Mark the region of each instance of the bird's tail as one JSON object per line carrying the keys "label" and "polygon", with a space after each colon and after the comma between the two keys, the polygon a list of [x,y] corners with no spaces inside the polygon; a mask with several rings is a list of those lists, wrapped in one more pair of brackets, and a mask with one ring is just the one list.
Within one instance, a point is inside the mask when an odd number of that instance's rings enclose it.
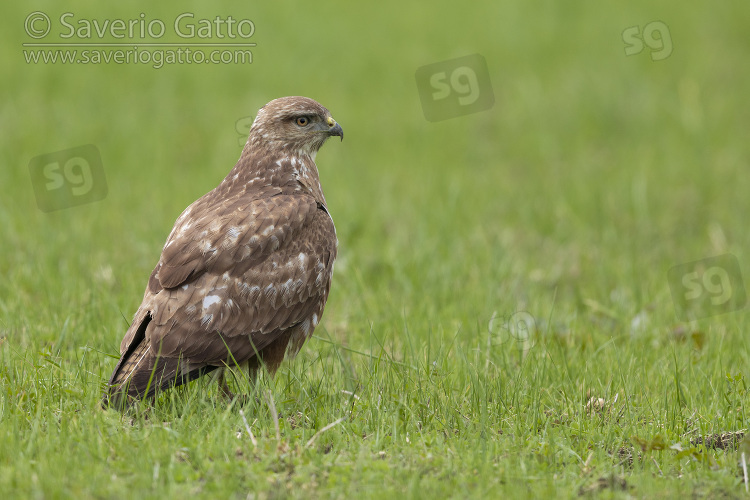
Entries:
{"label": "bird's tail", "polygon": [[153,347],[148,338],[144,338],[133,350],[124,354],[113,373],[102,402],[103,407],[113,407],[123,411],[139,400],[149,398],[154,398],[157,393],[166,389],[184,384],[216,368],[212,366],[195,367],[191,369],[190,365],[187,361],[176,358],[161,357],[158,352],[153,352]]}

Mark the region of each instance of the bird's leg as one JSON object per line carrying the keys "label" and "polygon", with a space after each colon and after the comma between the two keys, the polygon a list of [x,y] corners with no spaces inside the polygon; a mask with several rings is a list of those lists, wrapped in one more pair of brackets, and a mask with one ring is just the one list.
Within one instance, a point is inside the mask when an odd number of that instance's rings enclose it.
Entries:
{"label": "bird's leg", "polygon": [[252,389],[257,388],[258,373],[261,367],[261,362],[258,355],[247,361],[248,373],[248,377],[249,383]]}
{"label": "bird's leg", "polygon": [[258,384],[258,380],[259,370],[261,369],[262,361],[260,360],[258,354],[256,356],[250,359],[247,364],[248,372],[248,378],[250,390],[250,394],[247,394],[249,398],[251,394],[255,393],[254,399],[257,406],[262,404],[261,398],[257,395]]}
{"label": "bird's leg", "polygon": [[[229,371],[229,367],[224,367],[217,370],[219,372],[216,377],[221,394],[229,401],[236,401],[239,405],[243,406],[254,400],[256,404],[260,404],[260,400],[257,396],[253,399],[248,393],[247,395],[241,394],[234,394],[229,388],[227,381],[227,372]],[[254,371],[252,364],[249,369],[250,379],[250,384],[253,389],[255,386],[255,381],[257,377],[257,369]]]}
{"label": "bird's leg", "polygon": [[218,377],[219,388],[224,397],[230,400],[234,399],[235,396],[230,390],[227,383],[226,376],[227,368],[220,368],[221,372]]}

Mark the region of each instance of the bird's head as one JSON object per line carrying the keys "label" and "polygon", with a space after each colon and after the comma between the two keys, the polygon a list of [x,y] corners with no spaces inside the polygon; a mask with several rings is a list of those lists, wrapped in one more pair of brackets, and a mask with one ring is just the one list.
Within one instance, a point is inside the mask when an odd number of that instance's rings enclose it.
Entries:
{"label": "bird's head", "polygon": [[315,154],[329,137],[338,136],[343,140],[343,131],[341,127],[332,117],[328,110],[313,99],[297,96],[274,99],[260,109],[250,131],[249,143],[254,146],[269,145],[292,152],[309,154],[314,158]]}

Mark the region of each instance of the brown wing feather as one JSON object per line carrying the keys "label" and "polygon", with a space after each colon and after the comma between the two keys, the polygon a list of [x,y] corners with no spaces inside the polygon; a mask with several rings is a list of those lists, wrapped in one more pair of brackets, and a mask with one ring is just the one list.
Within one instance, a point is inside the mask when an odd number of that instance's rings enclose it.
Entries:
{"label": "brown wing feather", "polygon": [[162,344],[162,355],[170,357],[180,354],[189,359],[198,359],[206,363],[221,363],[227,359],[227,350],[223,340],[217,338],[211,333],[220,331],[226,339],[241,336],[244,343],[249,335],[257,347],[264,345],[280,331],[302,322],[316,313],[319,320],[327,295],[336,251],[332,220],[326,213],[315,209],[311,218],[291,232],[295,237],[280,239],[282,246],[274,246],[274,250],[256,258],[237,262],[227,268],[219,266],[197,277],[187,285],[162,291],[153,311],[154,322],[153,342]]}
{"label": "brown wing feather", "polygon": [[[213,246],[229,249],[231,243],[237,247],[235,252],[225,252],[193,271],[191,280],[176,287],[166,288],[163,276],[179,266],[170,266],[170,244],[166,246],[159,263],[153,273],[141,307],[122,344],[123,359],[112,377],[113,394],[129,394],[134,397],[142,397],[168,385],[178,385],[226,363],[247,361],[281,337],[285,339],[282,351],[289,342],[291,353],[295,354],[317,325],[327,298],[336,250],[335,230],[329,215],[308,195],[282,195],[271,199],[253,201],[252,221],[241,213],[223,220],[223,226],[217,227],[207,235]],[[203,242],[177,238],[175,245],[183,245],[187,253],[199,251]],[[245,229],[239,233],[231,229],[241,225]],[[138,363],[138,355],[145,355],[144,361]]]}

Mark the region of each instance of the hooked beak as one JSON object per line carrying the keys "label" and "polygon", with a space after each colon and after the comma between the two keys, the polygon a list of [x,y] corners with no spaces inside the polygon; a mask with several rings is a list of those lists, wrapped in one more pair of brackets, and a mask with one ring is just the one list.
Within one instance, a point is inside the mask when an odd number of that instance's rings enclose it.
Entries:
{"label": "hooked beak", "polygon": [[328,117],[326,121],[328,126],[328,130],[327,132],[329,136],[339,136],[343,142],[343,135],[344,135],[342,127],[331,117]]}

